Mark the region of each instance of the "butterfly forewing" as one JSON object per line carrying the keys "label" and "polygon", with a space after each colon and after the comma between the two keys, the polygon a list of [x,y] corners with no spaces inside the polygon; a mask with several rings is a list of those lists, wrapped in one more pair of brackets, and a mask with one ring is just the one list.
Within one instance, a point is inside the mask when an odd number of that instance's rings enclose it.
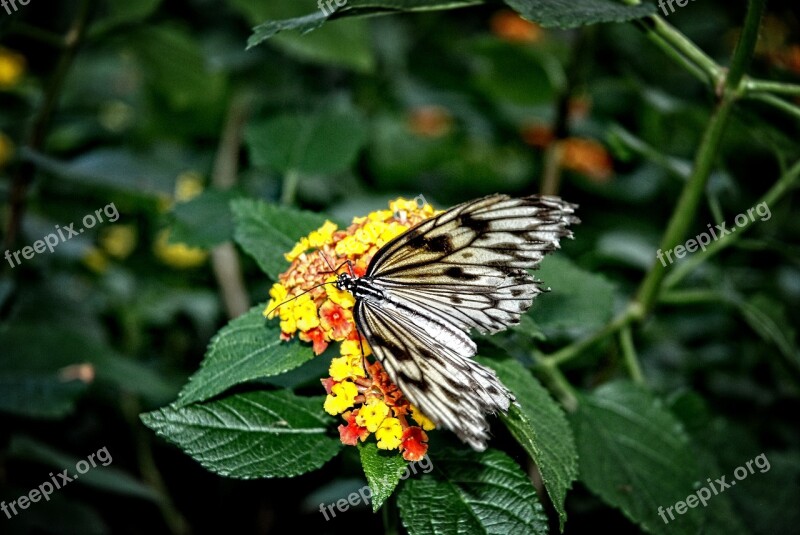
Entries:
{"label": "butterfly forewing", "polygon": [[572,236],[566,226],[579,222],[573,214],[575,206],[554,197],[509,198],[503,195],[495,195],[459,205],[414,227],[388,243],[376,253],[359,285],[370,289],[357,298],[354,317],[358,328],[401,391],[434,422],[453,431],[464,441],[476,449],[484,449],[488,430],[485,414],[507,409],[513,397],[492,371],[472,361],[477,348],[466,333],[473,329],[483,332],[497,332],[519,322],[519,317],[531,306],[533,298],[541,291],[536,281],[526,270],[536,268],[545,254],[558,248],[560,239]]}

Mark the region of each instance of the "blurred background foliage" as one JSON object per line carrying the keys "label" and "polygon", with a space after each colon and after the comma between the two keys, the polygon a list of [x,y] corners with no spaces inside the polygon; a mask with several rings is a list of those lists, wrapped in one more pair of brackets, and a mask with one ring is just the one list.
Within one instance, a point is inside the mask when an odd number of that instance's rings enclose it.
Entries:
{"label": "blurred background foliage", "polygon": [[[539,275],[554,291],[538,300],[532,312],[537,347],[549,352],[599,329],[624,304],[655,260],[655,251],[691,166],[714,100],[705,87],[651,44],[634,24],[601,25],[566,31],[542,29],[496,2],[460,10],[334,21],[307,35],[286,32],[246,51],[250,28],[267,20],[301,16],[318,10],[314,1],[111,0],[47,3],[34,0],[11,15],[0,9],[0,169],[4,248],[14,251],[113,202],[121,215],[13,268],[4,260],[0,288],[0,498],[9,501],[105,445],[114,457],[106,479],[79,481],[11,520],[0,517],[2,533],[285,532],[311,529],[321,533],[384,529],[381,517],[362,507],[326,523],[317,508],[363,485],[356,455],[342,455],[315,472],[293,479],[238,481],[215,476],[144,428],[137,415],[169,403],[201,360],[210,338],[228,319],[265,300],[271,281],[230,243],[235,229],[229,201],[247,196],[326,213],[339,222],[384,207],[389,198],[422,194],[440,208],[496,191],[519,195],[543,190],[550,146],[559,139],[564,176],[547,187],[581,206],[576,240],[565,245],[563,257],[546,260]],[[800,497],[800,437],[798,430],[800,360],[795,337],[800,301],[800,235],[795,196],[770,207],[773,215],[690,276],[681,292],[668,295],[634,337],[646,379],[705,452],[714,452],[706,474],[713,479],[765,451],[773,469],[728,492],[732,510],[746,532],[797,532]],[[689,236],[749,209],[800,155],[800,121],[760,102],[744,102],[729,121],[702,207]],[[774,81],[800,82],[800,18],[794,0],[769,2],[751,72]],[[725,63],[742,28],[743,2],[695,1],[667,18],[713,58]],[[579,481],[567,497],[567,534],[602,526],[619,533],[639,531],[621,512],[607,506]],[[621,376],[621,348],[612,340],[588,349],[564,368],[573,386],[588,390]],[[320,361],[308,376],[323,376],[327,363]]]}

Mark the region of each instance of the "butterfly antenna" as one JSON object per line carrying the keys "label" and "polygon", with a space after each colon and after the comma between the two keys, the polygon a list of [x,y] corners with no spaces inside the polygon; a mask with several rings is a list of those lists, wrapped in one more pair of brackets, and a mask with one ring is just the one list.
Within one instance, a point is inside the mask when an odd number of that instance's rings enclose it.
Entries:
{"label": "butterfly antenna", "polygon": [[297,295],[278,304],[273,307],[268,311],[267,310],[266,316],[270,315],[276,310],[285,304],[290,302],[320,287],[330,284],[335,284],[335,281],[331,281],[329,282],[321,283],[314,286],[304,291]]}

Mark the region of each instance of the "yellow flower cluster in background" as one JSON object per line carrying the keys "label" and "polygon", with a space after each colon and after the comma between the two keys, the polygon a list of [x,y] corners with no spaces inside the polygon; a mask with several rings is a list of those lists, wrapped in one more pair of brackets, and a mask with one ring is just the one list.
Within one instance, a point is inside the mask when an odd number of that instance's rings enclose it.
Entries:
{"label": "yellow flower cluster in background", "polygon": [[0,89],[6,89],[14,87],[18,84],[25,72],[26,66],[26,61],[24,56],[5,48],[0,47]]}

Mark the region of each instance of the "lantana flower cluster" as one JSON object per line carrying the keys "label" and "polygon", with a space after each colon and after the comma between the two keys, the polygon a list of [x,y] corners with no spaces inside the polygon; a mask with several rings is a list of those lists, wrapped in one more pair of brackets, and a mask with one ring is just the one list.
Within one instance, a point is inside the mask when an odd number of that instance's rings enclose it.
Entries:
{"label": "lantana flower cluster", "polygon": [[311,343],[316,355],[323,353],[332,342],[339,342],[340,356],[332,359],[328,377],[321,381],[327,393],[323,408],[331,415],[341,415],[345,423],[339,426],[340,438],[344,444],[354,445],[374,434],[380,449],[400,451],[407,461],[421,460],[427,452],[427,432],[436,426],[413,405],[391,381],[379,361],[370,362],[371,351],[366,340],[359,335],[352,316],[355,299],[349,292],[339,290],[332,284],[336,279],[335,268],[348,269],[357,277],[363,276],[374,254],[388,242],[418,223],[436,214],[432,206],[424,202],[400,198],[389,203],[389,209],[373,212],[365,217],[356,217],[346,230],[329,221],[299,241],[285,257],[291,264],[270,290],[270,300],[264,312],[265,317],[280,319],[281,338],[286,341],[296,336],[302,341]]}

